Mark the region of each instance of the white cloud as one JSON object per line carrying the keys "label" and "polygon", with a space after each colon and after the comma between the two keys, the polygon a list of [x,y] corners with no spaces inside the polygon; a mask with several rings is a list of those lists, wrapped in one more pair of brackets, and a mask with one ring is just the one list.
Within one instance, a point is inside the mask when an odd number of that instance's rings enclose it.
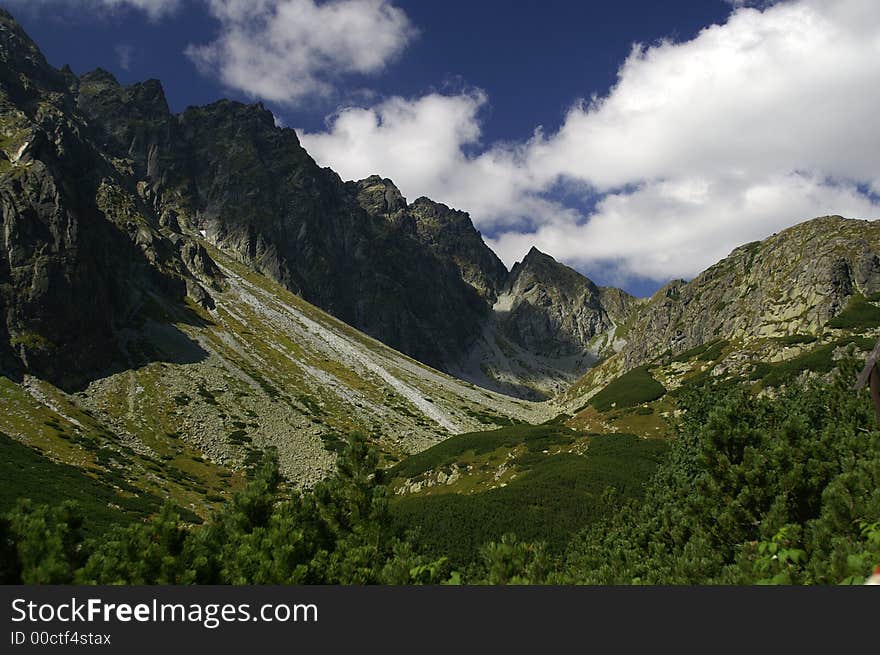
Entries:
{"label": "white cloud", "polygon": [[6,4],[22,8],[26,10],[38,10],[48,8],[57,8],[72,7],[96,10],[118,10],[124,8],[133,8],[145,12],[152,20],[156,20],[175,11],[181,4],[181,0],[6,0]]}
{"label": "white cloud", "polygon": [[[868,218],[880,218],[880,207],[859,190],[859,184],[880,195],[880,122],[880,4],[874,0],[792,0],[765,7],[736,6],[725,24],[708,27],[689,42],[634,46],[608,96],[574,104],[557,133],[546,135],[540,130],[520,143],[480,145],[480,108],[488,101],[481,91],[449,96],[433,94],[413,100],[394,98],[369,109],[347,109],[331,118],[326,133],[301,135],[305,146],[321,164],[332,166],[348,179],[379,173],[396,180],[406,196],[428,195],[471,212],[479,228],[495,233],[494,245],[509,265],[533,244],[573,264],[614,266],[621,275],[644,275],[657,280],[692,276],[737,246],[813,216],[832,213]],[[586,217],[552,193],[560,184],[599,196],[594,211]]]}
{"label": "white cloud", "polygon": [[124,70],[129,71],[135,50],[132,44],[122,43],[115,46],[115,51],[118,57],[120,67]]}
{"label": "white cloud", "polygon": [[207,0],[210,11],[220,21],[221,31],[217,39],[206,45],[191,45],[186,52],[203,73],[218,77],[226,86],[242,91],[252,97],[292,105],[314,96],[327,96],[333,92],[335,79],[344,74],[370,74],[378,72],[399,55],[416,34],[416,30],[404,12],[387,0],[335,0],[319,4],[312,0]]}
{"label": "white cloud", "polygon": [[587,267],[608,266],[624,281],[631,276],[641,276],[660,281],[681,277],[688,278],[724,257],[736,246],[768,236],[806,218],[831,214],[853,217],[880,217],[880,209],[851,185],[832,185],[821,179],[797,174],[771,176],[760,182],[724,179],[682,179],[646,184],[632,193],[611,193],[604,197],[588,220],[580,223],[565,219],[548,221],[531,233],[505,232],[489,243],[506,262],[519,261],[532,245],[573,265]]}

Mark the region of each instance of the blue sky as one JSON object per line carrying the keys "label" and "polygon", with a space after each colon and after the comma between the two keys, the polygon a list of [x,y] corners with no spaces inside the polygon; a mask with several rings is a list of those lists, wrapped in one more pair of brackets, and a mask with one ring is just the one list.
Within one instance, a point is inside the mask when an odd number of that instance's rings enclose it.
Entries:
{"label": "blue sky", "polygon": [[880,108],[879,77],[880,10],[875,0],[792,0],[753,7],[736,0],[569,2],[348,0],[33,0],[0,1],[17,16],[54,66],[69,64],[80,74],[101,65],[125,83],[160,78],[173,111],[225,97],[267,104],[282,124],[296,128],[313,156],[349,179],[375,172],[393,178],[410,200],[422,194],[468,211],[489,242],[510,266],[534,244],[601,283],[616,284],[644,296],[672,277],[690,277],[740,244],[826,212],[876,219],[878,129],[863,127]]}
{"label": "blue sky", "polygon": [[[383,95],[417,96],[429,91],[474,86],[484,89],[492,99],[483,135],[487,141],[523,138],[539,124],[557,128],[574,98],[607,93],[634,42],[651,42],[664,37],[689,38],[704,26],[725,19],[731,6],[723,0],[622,0],[614,2],[476,0],[435,2],[401,0],[394,3],[404,11],[420,32],[406,52],[379,76],[353,76],[344,81],[353,89],[365,85]],[[126,84],[151,78],[161,79],[173,111],[227,97],[253,102],[245,93],[200,74],[183,53],[189,44],[210,42],[220,25],[197,0],[182,3],[175,12],[153,21],[142,11],[130,6],[104,12],[85,2],[53,3],[37,11],[18,3],[1,1],[18,19],[54,66],[68,64],[80,74],[102,66]],[[315,130],[322,128],[326,115],[337,108],[334,99],[321,98],[291,109],[272,102],[265,103],[288,124]]]}

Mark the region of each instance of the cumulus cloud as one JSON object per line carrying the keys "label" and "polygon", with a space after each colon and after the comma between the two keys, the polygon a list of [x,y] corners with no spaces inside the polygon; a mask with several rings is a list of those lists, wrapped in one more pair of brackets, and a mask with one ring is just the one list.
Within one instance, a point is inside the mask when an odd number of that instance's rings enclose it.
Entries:
{"label": "cumulus cloud", "polygon": [[100,10],[116,10],[124,8],[133,8],[145,12],[151,19],[156,20],[175,11],[181,4],[181,0],[6,0],[7,4],[27,10],[37,10],[53,8],[68,8],[73,7],[83,9]]}
{"label": "cumulus cloud", "polygon": [[[832,213],[868,218],[879,218],[880,172],[876,154],[880,149],[880,4],[873,0],[791,0],[779,3],[736,3],[724,24],[707,27],[690,41],[635,45],[619,69],[617,82],[606,96],[575,102],[557,133],[546,134],[540,129],[519,143],[480,144],[481,110],[488,98],[479,90],[452,96],[434,94],[414,99],[393,98],[373,107],[346,109],[331,117],[326,133],[302,134],[304,145],[322,164],[334,167],[345,177],[358,178],[376,172],[394,178],[407,196],[427,195],[471,212],[478,227],[493,234],[492,244],[509,265],[534,245],[568,262],[585,267],[612,266],[621,276],[647,276],[656,280],[692,276],[737,246],[813,216]],[[573,191],[589,199],[587,212],[569,200]]]}
{"label": "cumulus cloud", "polygon": [[822,215],[839,214],[851,217],[880,217],[880,210],[852,184],[829,184],[824,179],[793,173],[786,175],[773,175],[761,181],[697,178],[648,183],[633,192],[606,194],[588,220],[580,222],[564,218],[548,221],[530,233],[504,232],[489,242],[506,262],[517,261],[533,245],[575,266],[611,269],[621,283],[637,275],[659,281],[692,276],[727,255],[733,247],[765,237],[804,219]]}
{"label": "cumulus cloud", "polygon": [[244,92],[252,97],[294,106],[308,97],[331,95],[339,75],[377,73],[402,52],[417,32],[405,13],[387,0],[334,0],[319,4],[313,0],[208,0],[209,9],[221,24],[220,33],[216,40],[206,45],[191,45],[186,52],[203,73],[218,77],[226,86]]}

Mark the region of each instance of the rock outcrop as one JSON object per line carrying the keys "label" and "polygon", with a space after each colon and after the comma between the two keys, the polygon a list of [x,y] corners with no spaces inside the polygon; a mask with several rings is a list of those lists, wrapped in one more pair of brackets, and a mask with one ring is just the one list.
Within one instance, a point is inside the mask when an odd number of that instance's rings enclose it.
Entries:
{"label": "rock outcrop", "polygon": [[415,220],[417,238],[438,258],[453,262],[457,268],[462,279],[474,288],[487,303],[494,304],[508,277],[508,270],[494,252],[486,246],[481,235],[474,227],[467,213],[455,210],[422,196],[410,206],[410,212]]}
{"label": "rock outcrop", "polygon": [[564,390],[602,357],[616,351],[624,342],[615,339],[615,332],[637,309],[641,301],[618,289],[599,287],[586,277],[533,247],[523,260],[514,265],[499,292],[492,313],[483,326],[479,337],[465,356],[451,367],[456,374],[479,385],[535,400],[548,398]]}
{"label": "rock outcrop", "polygon": [[[172,243],[157,214],[139,193],[136,180],[94,144],[98,132],[78,109],[69,86],[77,81],[71,72],[53,70],[27,36],[6,12],[0,12],[0,152],[0,221],[3,237],[0,247],[0,366],[13,377],[28,371],[68,388],[79,384],[91,374],[129,359],[118,333],[156,296],[181,299],[189,293],[199,303],[211,302],[203,284],[222,285],[222,278],[184,234]],[[199,271],[191,271],[184,259],[187,252],[193,265],[200,261]]]}
{"label": "rock outcrop", "polygon": [[[294,130],[278,128],[266,107],[223,100],[174,115],[157,79],[125,86],[101,68],[78,78],[70,69],[54,70],[6,12],[0,18],[3,42],[2,103],[2,193],[6,230],[2,342],[20,344],[15,355],[4,351],[3,366],[42,374],[34,344],[51,344],[68,352],[104,352],[77,363],[76,369],[97,369],[116,360],[113,337],[153,294],[184,297],[209,310],[224,280],[205,247],[212,245],[360,330],[421,361],[449,371],[467,358],[490,325],[530,357],[577,357],[583,365],[589,340],[614,323],[602,305],[603,291],[572,270],[531,255],[511,276],[465,214],[423,197],[410,204],[391,181],[377,176],[345,183],[332,170],[319,167],[301,145]],[[493,309],[502,296],[515,298],[510,313],[499,322]],[[86,319],[73,320],[83,299],[94,298],[98,308]],[[68,325],[68,337],[52,333],[49,324]],[[37,215],[46,229],[36,235],[29,214]],[[46,291],[25,293],[25,280],[37,280],[30,285]],[[627,313],[625,302],[615,304],[619,314]]]}
{"label": "rock outcrop", "polygon": [[126,327],[149,318],[157,300],[177,303],[177,320],[187,320],[184,299],[210,310],[226,283],[210,252],[223,252],[356,328],[421,361],[488,387],[533,399],[554,395],[600,359],[619,353],[620,369],[632,368],[667,352],[674,354],[716,339],[743,339],[817,331],[857,293],[868,297],[880,290],[878,225],[832,217],[820,218],[740,249],[690,282],[673,281],[645,302],[616,289],[603,288],[534,248],[509,274],[465,213],[423,197],[409,204],[392,181],[378,176],[347,182],[309,157],[293,130],[277,127],[269,109],[225,100],[173,114],[157,79],[124,86],[103,69],[78,77],[68,68],[54,70],[8,13],[0,10],[0,369],[11,377],[30,373],[70,388],[109,368],[134,365],[136,357],[125,342]]}
{"label": "rock outcrop", "polygon": [[673,355],[717,339],[749,341],[756,338],[818,333],[828,321],[843,310],[855,292],[869,298],[880,290],[880,223],[827,216],[805,222],[783,231],[763,241],[747,244],[736,249],[726,258],[708,269],[689,282],[674,281],[659,290],[641,310],[625,336],[627,344],[622,353],[626,368],[635,367],[667,351]]}
{"label": "rock outcrop", "polygon": [[473,327],[488,310],[483,300],[461,276],[454,262],[425,247],[417,233],[416,222],[403,197],[390,181],[373,178],[359,182],[343,182],[332,170],[320,168],[300,145],[294,130],[276,128],[272,114],[260,104],[249,105],[223,100],[204,107],[192,107],[176,117],[170,113],[158,81],[122,87],[108,74],[98,70],[84,76],[76,88],[78,106],[102,131],[102,146],[116,157],[125,158],[159,216],[172,216],[186,229],[203,232],[209,241],[341,319],[396,348],[437,367],[458,353],[472,340]]}
{"label": "rock outcrop", "polygon": [[[502,295],[506,307],[499,312],[499,328],[507,338],[526,350],[545,356],[567,356],[588,350],[592,340],[626,319],[637,300],[621,291],[612,297],[584,276],[533,247],[522,261],[513,267]],[[610,309],[604,302],[614,299]]]}

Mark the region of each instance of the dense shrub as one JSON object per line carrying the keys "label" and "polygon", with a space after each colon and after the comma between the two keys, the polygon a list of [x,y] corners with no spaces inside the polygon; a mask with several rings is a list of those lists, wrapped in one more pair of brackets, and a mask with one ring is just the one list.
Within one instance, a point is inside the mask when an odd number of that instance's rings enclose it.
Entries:
{"label": "dense shrub", "polygon": [[541,425],[528,425],[524,424],[502,428],[490,431],[470,433],[453,436],[419,453],[413,455],[391,468],[388,475],[411,478],[420,474],[456,462],[469,451],[477,455],[489,453],[501,447],[511,448],[524,443],[530,450],[542,449],[551,445],[569,443],[572,438],[570,429],[558,423],[546,423]]}
{"label": "dense shrub", "polygon": [[791,359],[781,362],[767,365],[763,370],[763,381],[765,386],[777,386],[791,381],[805,371],[810,371],[820,373],[827,373],[833,370],[838,364],[834,359],[834,354],[837,349],[842,347],[853,346],[861,350],[870,350],[873,346],[873,342],[863,337],[844,337],[836,341],[818,346]]}
{"label": "dense shrub", "polygon": [[364,437],[352,436],[338,461],[338,473],[305,495],[282,488],[276,459],[270,451],[246,488],[208,524],[196,527],[183,521],[175,508],[168,506],[152,519],[113,529],[99,540],[85,540],[82,531],[83,518],[72,502],[53,508],[21,501],[0,525],[0,550],[8,554],[0,571],[6,582],[113,584],[288,584],[316,583],[337,584],[401,583],[438,581],[449,575],[441,563],[424,561],[392,532],[382,472],[377,469],[377,454],[367,447]]}
{"label": "dense shrub", "polygon": [[648,487],[643,505],[635,504],[581,533],[571,544],[563,577],[567,581],[598,583],[750,583],[763,582],[832,583],[861,580],[880,559],[880,539],[875,539],[876,523],[880,515],[880,437],[867,396],[850,390],[855,365],[847,363],[834,385],[815,383],[803,389],[791,389],[774,399],[755,397],[740,387],[703,387],[681,401],[689,408],[669,456]]}
{"label": "dense shrub", "polygon": [[880,308],[868,301],[865,297],[860,294],[854,294],[842,312],[837,316],[828,322],[827,326],[831,328],[850,329],[866,329],[880,326]]}
{"label": "dense shrub", "polygon": [[663,396],[666,391],[662,384],[655,380],[646,366],[643,366],[632,370],[617,378],[592,397],[589,403],[599,411],[608,411],[614,407],[619,408],[631,407],[639,404],[653,401]]}
{"label": "dense shrub", "polygon": [[447,556],[454,567],[465,567],[477,559],[482,545],[511,533],[522,539],[545,541],[549,555],[561,554],[571,537],[579,530],[613,510],[619,499],[640,498],[643,486],[665,453],[665,442],[641,439],[633,435],[615,434],[592,437],[586,456],[565,453],[549,456],[528,453],[517,460],[517,465],[524,465],[529,469],[502,487],[475,494],[445,494],[405,497],[392,503],[392,515],[402,530],[414,530],[421,549],[432,557]]}

